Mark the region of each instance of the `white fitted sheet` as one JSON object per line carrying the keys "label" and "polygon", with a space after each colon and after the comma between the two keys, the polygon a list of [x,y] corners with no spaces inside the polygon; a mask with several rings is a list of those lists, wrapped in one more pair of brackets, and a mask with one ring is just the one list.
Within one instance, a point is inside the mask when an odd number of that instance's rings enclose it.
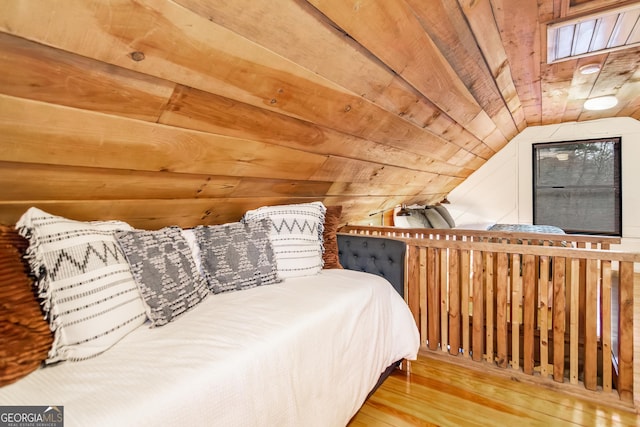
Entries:
{"label": "white fitted sheet", "polygon": [[359,408],[385,368],[401,358],[415,359],[419,346],[419,335],[413,319],[405,303],[386,280],[370,274],[345,270],[324,270],[316,276],[290,278],[279,284],[230,293],[211,295],[197,307],[172,323],[159,328],[140,327],[102,355],[82,362],[67,362],[38,370],[16,383],[0,388],[0,405],[64,405],[65,426],[270,426],[344,426]]}

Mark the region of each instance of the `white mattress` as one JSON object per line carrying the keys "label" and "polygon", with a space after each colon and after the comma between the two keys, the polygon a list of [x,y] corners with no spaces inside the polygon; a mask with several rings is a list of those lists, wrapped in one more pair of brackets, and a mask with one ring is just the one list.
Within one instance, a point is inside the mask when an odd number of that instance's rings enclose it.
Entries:
{"label": "white mattress", "polygon": [[14,384],[0,388],[0,405],[64,405],[65,426],[212,426],[344,426],[359,408],[385,368],[393,362],[402,358],[415,359],[419,345],[419,335],[413,319],[405,303],[387,281],[377,276],[346,270],[323,270],[318,276],[291,278],[280,284],[225,294],[212,295],[193,310],[168,325],[153,329],[141,326],[108,351],[93,359],[80,362],[68,362],[38,370]]}

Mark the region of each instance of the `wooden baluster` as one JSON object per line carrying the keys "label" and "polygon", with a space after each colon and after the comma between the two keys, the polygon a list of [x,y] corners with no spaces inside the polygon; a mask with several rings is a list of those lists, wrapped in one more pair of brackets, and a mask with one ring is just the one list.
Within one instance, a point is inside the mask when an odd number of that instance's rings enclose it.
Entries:
{"label": "wooden baluster", "polygon": [[420,248],[413,245],[409,245],[408,250],[408,255],[407,268],[408,272],[407,277],[407,290],[405,297],[411,312],[418,327],[421,325],[420,320],[421,319],[420,312],[421,301],[420,290],[420,283],[421,279],[420,268]]}
{"label": "wooden baluster", "polygon": [[535,282],[537,281],[534,255],[523,255],[523,290],[524,294],[523,307],[523,322],[524,326],[523,341],[523,369],[526,374],[533,375],[534,361],[534,331],[535,309],[535,295],[536,291]]}
{"label": "wooden baluster", "polygon": [[[580,259],[579,264],[579,278],[580,276],[578,293],[579,297],[579,315],[578,319],[579,337],[580,340],[583,341],[585,337],[585,325],[586,303],[586,277],[587,273],[586,266],[586,259]],[[579,248],[586,248],[587,243],[581,241],[578,245]]]}
{"label": "wooden baluster", "polygon": [[473,263],[473,310],[472,312],[473,320],[472,357],[474,361],[482,361],[484,353],[484,302],[483,298],[484,294],[483,289],[484,276],[483,271],[483,251],[472,251]]}
{"label": "wooden baluster", "polygon": [[449,352],[453,355],[458,355],[460,348],[460,288],[459,271],[460,267],[459,262],[459,251],[451,248],[449,251],[449,279],[448,283],[449,285],[449,343],[450,347]]}
{"label": "wooden baluster", "polygon": [[628,401],[633,401],[633,352],[634,348],[633,323],[633,312],[634,304],[633,297],[634,267],[632,262],[620,262],[619,285],[619,309],[618,344],[619,348],[618,357],[618,381],[617,386],[621,400]]}
{"label": "wooden baluster", "polygon": [[570,335],[569,350],[570,354],[569,379],[571,384],[578,384],[579,341],[579,309],[580,295],[579,291],[580,281],[580,276],[579,272],[580,266],[580,260],[571,258],[570,261],[570,291],[571,298],[569,302],[570,308],[570,320],[569,325]]}
{"label": "wooden baluster", "polygon": [[436,249],[432,248],[427,248],[427,272],[426,289],[428,304],[428,333],[429,349],[436,350],[440,343],[440,310],[439,279]]}
{"label": "wooden baluster", "polygon": [[472,284],[470,273],[470,250],[460,250],[460,257],[461,301],[462,340],[463,356],[470,357],[470,348],[469,305],[469,295]]}
{"label": "wooden baluster", "polygon": [[597,321],[598,285],[598,273],[597,260],[593,259],[587,259],[585,267],[586,276],[585,285],[585,326],[584,324],[585,336],[584,365],[584,386],[589,390],[596,390],[597,386],[597,348],[598,340]]}
{"label": "wooden baluster", "polygon": [[[601,260],[601,269],[600,273],[601,287],[600,305],[601,309],[600,317],[601,333],[602,359],[602,387],[604,392],[612,392],[613,386],[612,335],[611,337],[612,317],[612,277],[613,273],[610,260]],[[610,244],[605,242],[598,242],[596,247],[601,250],[610,250]]]}
{"label": "wooden baluster", "polygon": [[429,273],[428,264],[427,248],[420,247],[419,252],[420,279],[419,283],[420,291],[420,325],[421,345],[425,346],[429,345],[429,349],[433,345],[437,346],[437,342],[433,343],[429,342],[428,328],[431,320],[428,314],[432,311],[433,302],[429,297],[427,289],[429,285]]}
{"label": "wooden baluster", "polygon": [[494,349],[494,284],[495,277],[494,274],[494,252],[485,252],[485,291],[486,295],[485,300],[485,332],[486,336],[485,345],[485,350],[487,361],[491,363],[495,362]]}
{"label": "wooden baluster", "polygon": [[508,284],[508,253],[497,253],[496,284],[496,313],[497,335],[496,339],[497,343],[497,365],[504,368],[508,367],[508,356],[507,352],[508,338],[507,322],[508,312],[507,302]]}
{"label": "wooden baluster", "polygon": [[542,379],[548,377],[548,349],[548,312],[549,306],[548,302],[549,282],[549,258],[546,256],[539,256],[540,263],[539,272],[540,276],[539,283],[539,316],[538,314],[540,341],[540,371]]}
{"label": "wooden baluster", "polygon": [[520,260],[521,259],[519,254],[512,254],[511,259],[511,280],[512,288],[511,311],[511,319],[512,330],[511,334],[512,344],[512,367],[515,369],[519,369],[520,365],[520,331],[522,303],[522,278],[520,274],[521,265]]}
{"label": "wooden baluster", "polygon": [[602,287],[601,288],[601,312],[600,321],[601,325],[602,355],[602,383],[603,391],[608,392],[612,392],[612,355],[611,332],[612,315],[611,296],[612,274],[611,261],[603,260],[601,264]]}
{"label": "wooden baluster", "polygon": [[566,294],[565,290],[566,284],[565,280],[566,258],[554,257],[553,266],[553,317],[552,321],[553,325],[553,376],[555,381],[560,382],[564,382],[564,366],[565,344],[566,316]]}
{"label": "wooden baluster", "polygon": [[439,284],[440,308],[440,326],[441,330],[440,335],[441,349],[443,352],[447,352],[449,347],[448,324],[448,298],[449,294],[448,289],[448,279],[447,272],[448,268],[447,261],[447,256],[448,250],[443,248],[439,248],[436,250],[438,274],[439,278],[438,282]]}

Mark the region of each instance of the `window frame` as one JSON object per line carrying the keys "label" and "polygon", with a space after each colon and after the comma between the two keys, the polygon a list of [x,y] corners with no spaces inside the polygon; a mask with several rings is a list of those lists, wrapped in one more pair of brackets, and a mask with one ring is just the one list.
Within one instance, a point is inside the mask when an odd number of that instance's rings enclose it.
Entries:
{"label": "window frame", "polygon": [[[614,231],[600,231],[584,230],[562,227],[565,232],[572,234],[597,235],[614,236],[622,237],[622,139],[619,135],[615,137],[609,137],[593,139],[585,139],[536,143],[532,144],[532,216],[534,225],[556,225],[547,223],[543,224],[539,223],[538,219],[539,215],[538,210],[537,193],[540,188],[554,188],[554,186],[543,186],[539,187],[537,184],[539,165],[538,164],[538,149],[561,147],[567,145],[586,144],[602,142],[610,142],[614,144],[614,156],[613,161],[614,173],[613,186],[608,186],[614,190],[615,200],[615,205],[611,208],[613,209]],[[598,186],[578,186],[577,188],[603,188]]]}

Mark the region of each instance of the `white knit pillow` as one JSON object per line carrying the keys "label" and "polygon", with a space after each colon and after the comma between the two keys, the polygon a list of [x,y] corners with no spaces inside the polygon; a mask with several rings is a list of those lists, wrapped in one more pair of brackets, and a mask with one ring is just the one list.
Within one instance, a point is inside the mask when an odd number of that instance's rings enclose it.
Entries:
{"label": "white knit pillow", "polygon": [[246,222],[270,217],[272,224],[270,238],[274,251],[279,278],[304,276],[317,274],[322,269],[323,263],[322,255],[323,251],[323,227],[326,208],[321,202],[312,202],[312,203],[262,207],[254,210],[247,211],[242,219]]}
{"label": "white knit pillow", "polygon": [[93,357],[108,349],[130,332],[144,323],[146,319],[145,308],[126,259],[114,237],[115,231],[132,229],[129,225],[121,221],[81,222],[49,214],[37,208],[31,208],[21,217],[16,226],[19,232],[31,242],[27,254],[32,272],[37,280],[39,293],[43,300],[43,307],[51,329],[54,333],[54,343],[45,363],[51,363],[64,360],[80,360]]}

